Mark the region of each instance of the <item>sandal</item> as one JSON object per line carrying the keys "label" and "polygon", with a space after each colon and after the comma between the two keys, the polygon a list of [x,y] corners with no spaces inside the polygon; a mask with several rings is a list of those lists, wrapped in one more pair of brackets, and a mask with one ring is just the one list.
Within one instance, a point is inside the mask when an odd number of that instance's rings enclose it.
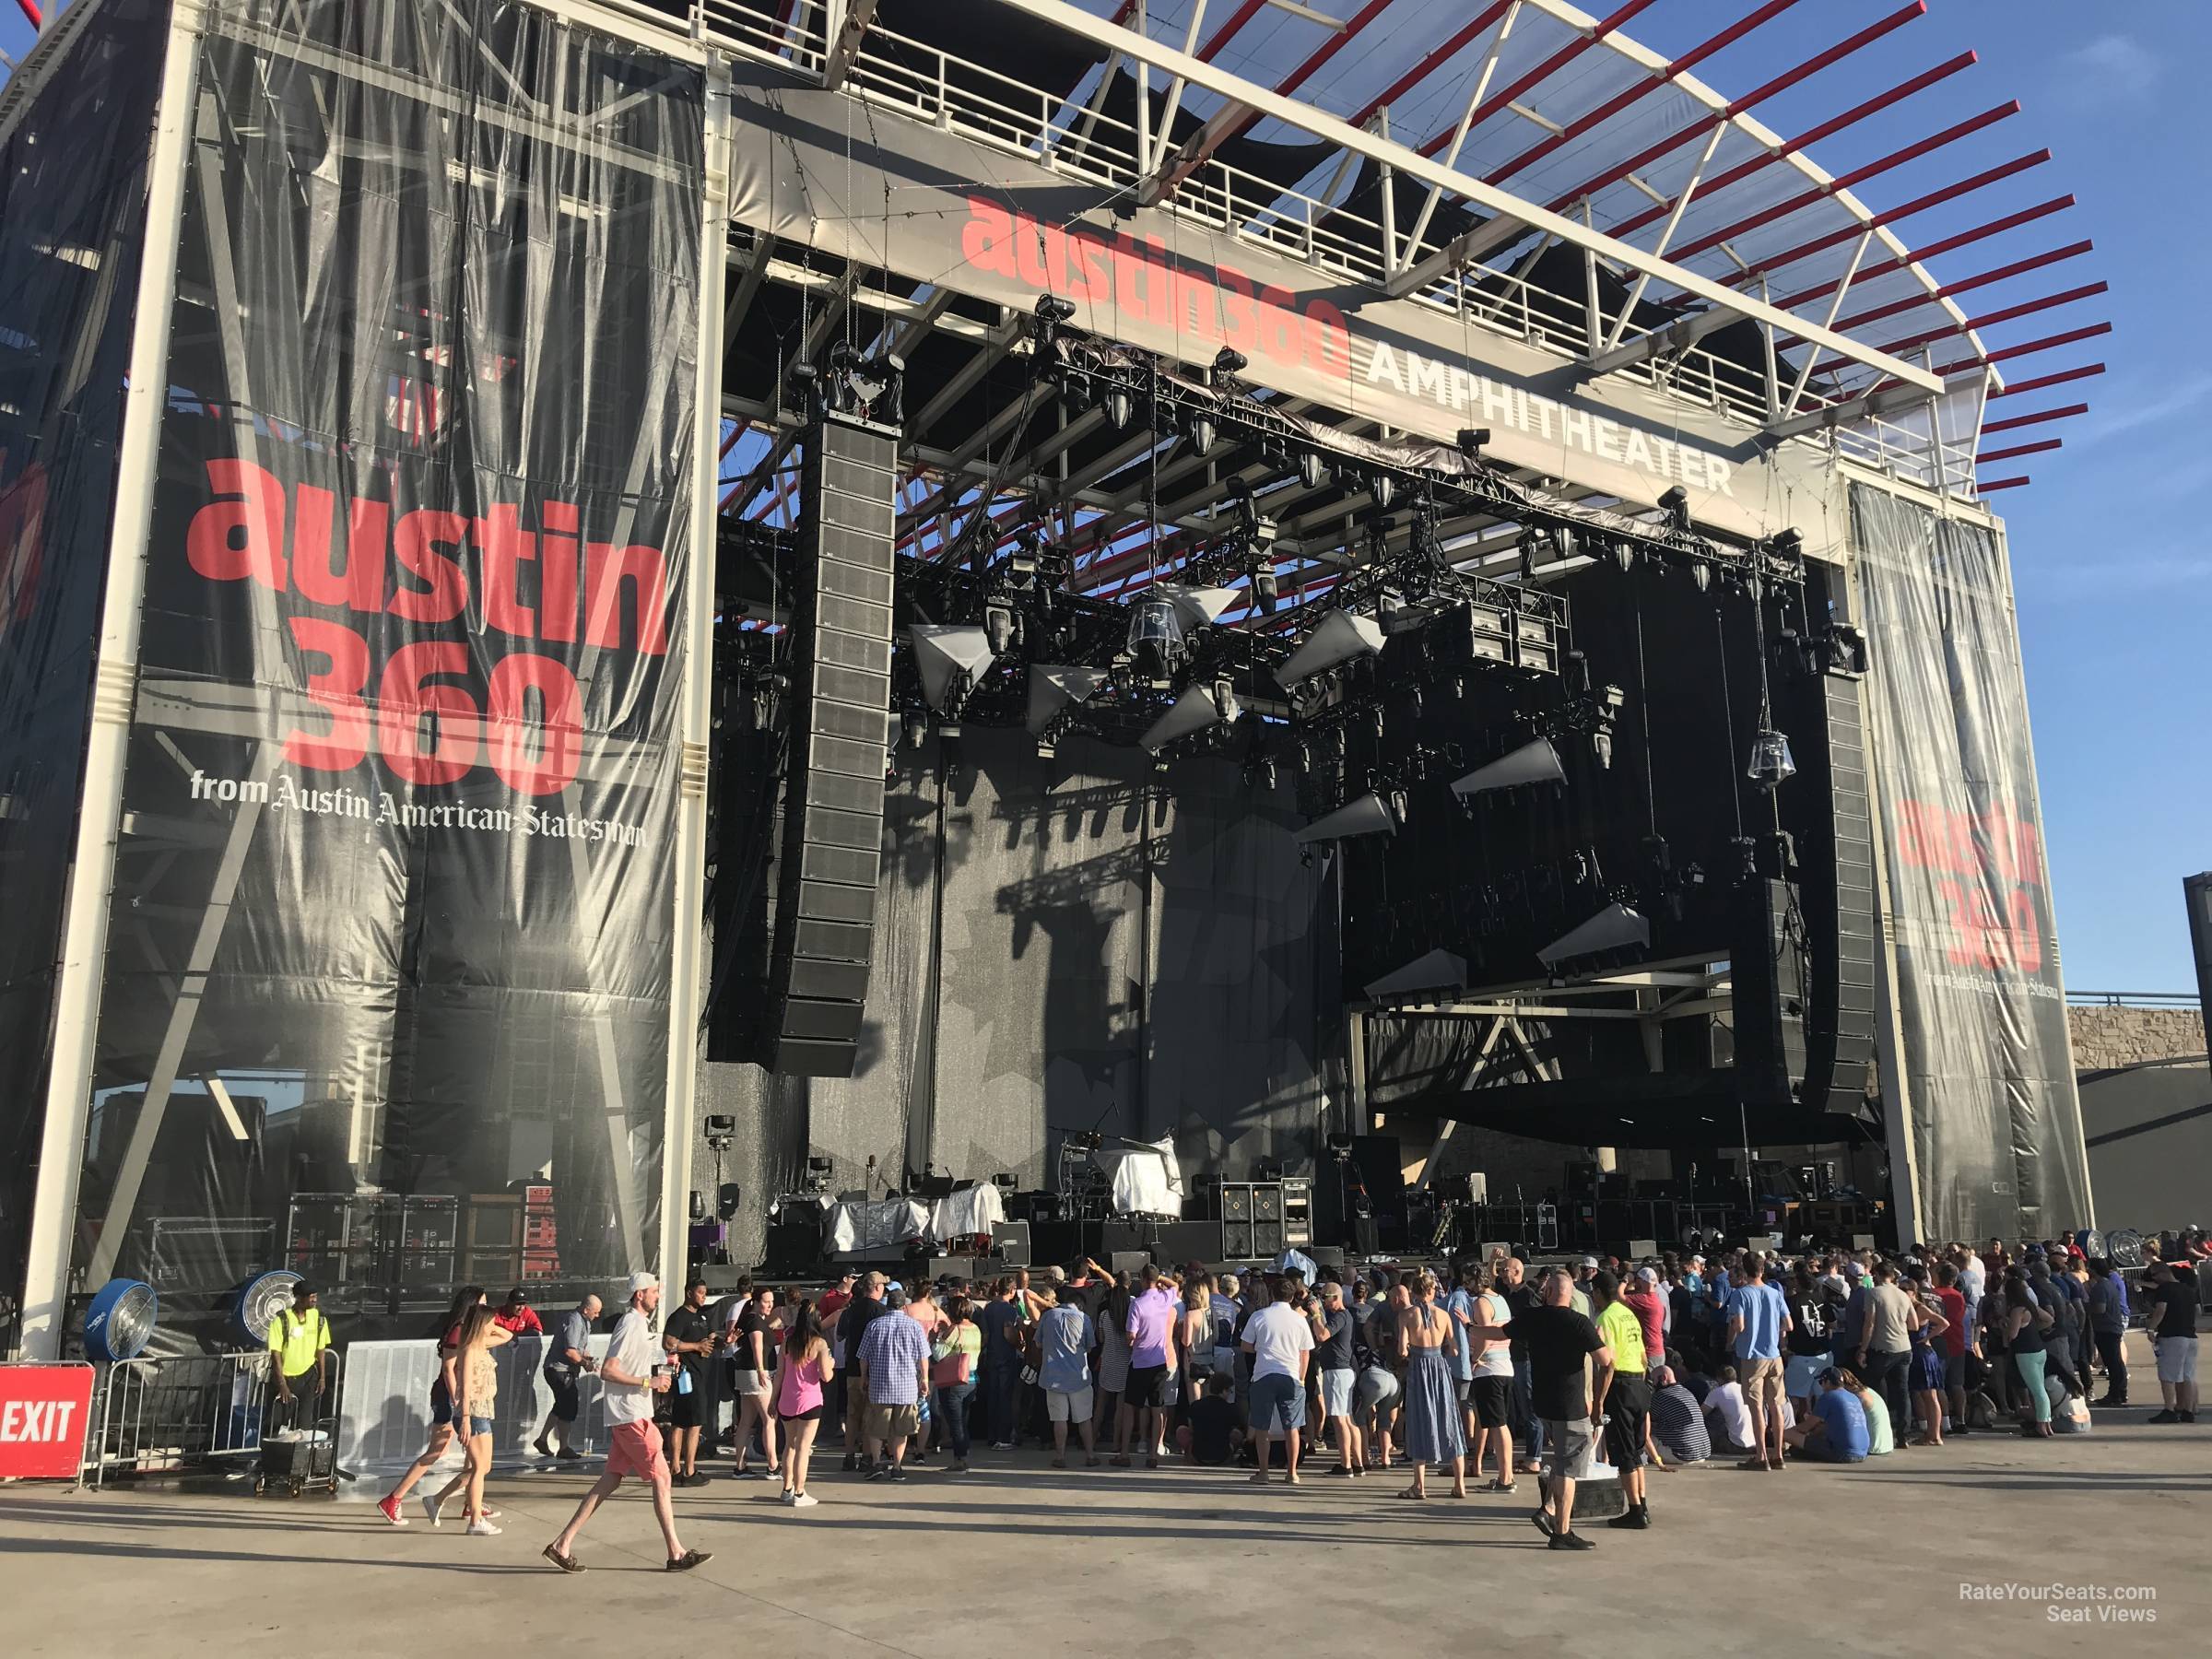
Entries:
{"label": "sandal", "polygon": [[1426,1500],[1426,1492],[1409,1487],[1397,1492],[1394,1496],[1400,1500]]}

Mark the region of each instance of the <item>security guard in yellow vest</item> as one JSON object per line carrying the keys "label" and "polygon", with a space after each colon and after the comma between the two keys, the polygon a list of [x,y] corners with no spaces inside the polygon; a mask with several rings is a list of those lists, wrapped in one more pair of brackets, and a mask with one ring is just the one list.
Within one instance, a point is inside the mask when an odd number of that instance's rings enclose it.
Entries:
{"label": "security guard in yellow vest", "polygon": [[327,1370],[331,1337],[328,1324],[317,1306],[317,1291],[304,1280],[295,1287],[292,1306],[280,1312],[269,1329],[268,1344],[277,1396],[269,1415],[283,1424],[314,1420]]}

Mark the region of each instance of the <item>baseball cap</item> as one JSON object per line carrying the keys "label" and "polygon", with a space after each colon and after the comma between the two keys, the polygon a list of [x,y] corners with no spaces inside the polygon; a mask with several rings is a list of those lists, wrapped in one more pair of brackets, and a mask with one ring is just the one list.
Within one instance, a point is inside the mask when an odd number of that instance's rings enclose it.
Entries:
{"label": "baseball cap", "polygon": [[903,1308],[909,1305],[909,1298],[903,1288],[894,1285],[886,1289],[885,1303],[888,1308],[895,1310]]}
{"label": "baseball cap", "polygon": [[1648,1266],[1638,1269],[1637,1277],[1641,1282],[1648,1284],[1656,1284],[1658,1280],[1658,1274],[1654,1268]]}
{"label": "baseball cap", "polygon": [[628,1282],[628,1294],[633,1297],[645,1290],[659,1288],[661,1281],[658,1277],[649,1272],[641,1271],[631,1275]]}
{"label": "baseball cap", "polygon": [[1585,1255],[1581,1260],[1579,1265],[1595,1270],[1600,1265],[1595,1257]]}

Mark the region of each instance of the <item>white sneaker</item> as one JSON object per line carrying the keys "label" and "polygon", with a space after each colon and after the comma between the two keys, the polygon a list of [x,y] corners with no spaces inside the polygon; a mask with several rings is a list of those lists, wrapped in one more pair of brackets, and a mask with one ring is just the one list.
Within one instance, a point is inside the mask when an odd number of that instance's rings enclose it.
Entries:
{"label": "white sneaker", "polygon": [[819,1500],[808,1493],[797,1493],[791,1500],[792,1507],[796,1508],[817,1507]]}
{"label": "white sneaker", "polygon": [[500,1535],[503,1530],[488,1521],[479,1518],[470,1522],[466,1529],[466,1535],[475,1536]]}
{"label": "white sneaker", "polygon": [[430,1524],[434,1527],[440,1527],[441,1512],[438,1497],[434,1494],[426,1493],[419,1499]]}
{"label": "white sneaker", "polygon": [[794,1490],[787,1488],[781,1493],[779,1501],[785,1506],[789,1506],[793,1504],[797,1495]]}

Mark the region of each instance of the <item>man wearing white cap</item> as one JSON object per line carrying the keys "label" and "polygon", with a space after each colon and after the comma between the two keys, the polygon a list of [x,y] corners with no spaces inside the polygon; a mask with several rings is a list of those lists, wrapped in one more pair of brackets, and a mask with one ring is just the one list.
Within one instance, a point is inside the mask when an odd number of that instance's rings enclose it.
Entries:
{"label": "man wearing white cap", "polygon": [[660,1280],[651,1273],[633,1273],[629,1282],[629,1308],[617,1324],[599,1371],[610,1438],[605,1471],[584,1496],[566,1528],[542,1553],[565,1573],[584,1571],[571,1553],[575,1538],[589,1518],[629,1474],[645,1479],[652,1487],[654,1510],[667,1551],[666,1571],[687,1571],[711,1559],[710,1553],[683,1548],[676,1532],[671,1498],[671,1473],[653,1423],[654,1394],[668,1391],[672,1379],[658,1368],[662,1351],[650,1324],[660,1300]]}

